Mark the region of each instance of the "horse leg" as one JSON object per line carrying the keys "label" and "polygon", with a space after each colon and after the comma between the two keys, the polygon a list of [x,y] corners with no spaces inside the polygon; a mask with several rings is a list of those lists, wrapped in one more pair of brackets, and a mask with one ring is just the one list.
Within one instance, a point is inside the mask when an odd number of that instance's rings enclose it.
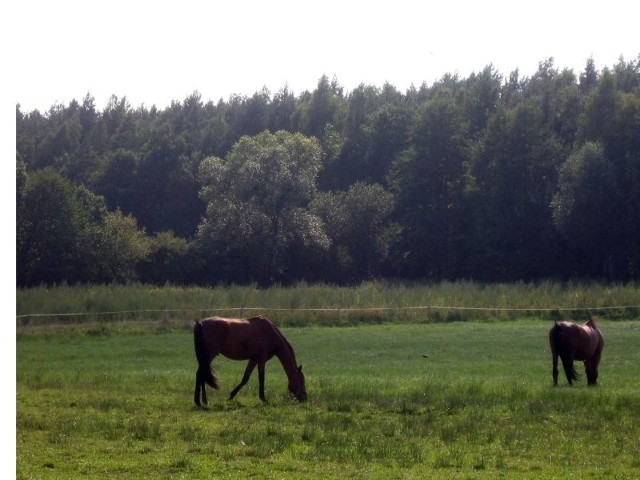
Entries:
{"label": "horse leg", "polygon": [[265,372],[265,362],[261,361],[258,365],[259,381],[259,397],[261,401],[266,402],[265,393],[264,394]]}
{"label": "horse leg", "polygon": [[201,387],[202,401],[205,406],[208,405],[208,400],[206,390],[206,382],[204,378],[202,378],[201,381]]}
{"label": "horse leg", "polygon": [[245,370],[243,377],[239,385],[234,388],[230,395],[229,400],[232,400],[238,392],[243,386],[247,384],[254,369],[257,363],[255,360],[250,359]]}
{"label": "horse leg", "polygon": [[558,368],[558,355],[554,353],[552,356],[552,371],[554,387],[556,387],[558,383],[558,377],[559,373]]}
{"label": "horse leg", "polygon": [[585,372],[587,377],[588,386],[592,386],[596,384],[596,379],[594,379],[593,367],[592,366],[590,361],[585,360],[584,363],[585,368]]}
{"label": "horse leg", "polygon": [[[206,359],[206,368],[199,365],[196,374],[196,382],[194,396],[194,401],[197,406],[208,405],[208,400],[206,390],[206,385],[209,372],[211,380],[212,378],[213,388],[219,389],[219,384],[217,378],[211,369],[211,363],[218,354],[214,354]],[[200,397],[202,401],[201,404]]]}
{"label": "horse leg", "polygon": [[572,357],[565,353],[561,357],[562,362],[566,377],[568,381],[569,385],[573,385],[573,381],[576,380],[577,382],[577,377],[575,369],[573,363]]}
{"label": "horse leg", "polygon": [[596,353],[591,359],[585,360],[584,364],[589,386],[593,386],[597,385],[598,371],[598,366],[600,359],[600,353]]}
{"label": "horse leg", "polygon": [[196,373],[195,389],[194,396],[194,401],[197,406],[201,406],[200,397],[200,389],[202,385],[200,379],[200,374],[199,369]]}
{"label": "horse leg", "polygon": [[597,385],[598,373],[598,368],[596,364],[592,365],[592,386],[596,386]]}

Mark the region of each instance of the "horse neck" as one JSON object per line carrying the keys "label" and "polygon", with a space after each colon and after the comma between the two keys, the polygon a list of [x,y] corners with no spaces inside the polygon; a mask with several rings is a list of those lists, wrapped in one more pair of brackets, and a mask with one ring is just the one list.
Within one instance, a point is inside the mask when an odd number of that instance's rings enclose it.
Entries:
{"label": "horse neck", "polygon": [[281,341],[276,353],[277,358],[279,359],[289,379],[293,378],[293,376],[297,371],[298,367],[296,361],[294,353],[292,348],[285,338],[280,334],[279,336]]}

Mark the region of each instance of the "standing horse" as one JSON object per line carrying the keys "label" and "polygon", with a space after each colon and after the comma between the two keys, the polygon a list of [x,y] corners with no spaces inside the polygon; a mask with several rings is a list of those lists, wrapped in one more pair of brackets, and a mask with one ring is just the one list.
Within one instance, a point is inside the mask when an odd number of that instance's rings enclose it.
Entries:
{"label": "standing horse", "polygon": [[558,374],[558,357],[560,357],[569,384],[571,385],[579,379],[573,364],[574,360],[583,361],[589,385],[596,385],[598,374],[598,367],[604,345],[604,340],[602,334],[598,328],[592,316],[583,326],[568,321],[556,322],[549,332],[549,338],[552,356],[554,386],[557,386]]}
{"label": "standing horse", "polygon": [[195,351],[198,362],[194,398],[196,405],[200,406],[200,392],[202,401],[206,406],[207,400],[205,383],[218,390],[219,384],[211,368],[211,361],[219,354],[234,360],[249,360],[240,384],[230,394],[229,400],[233,399],[238,392],[249,380],[254,368],[258,365],[259,381],[259,396],[262,401],[266,401],[264,393],[265,365],[274,355],[279,359],[288,377],[288,386],[290,393],[300,401],[306,401],[305,379],[301,367],[297,365],[293,349],[281,332],[271,321],[261,315],[247,319],[231,319],[216,317],[204,319],[196,322],[194,328],[194,337]]}

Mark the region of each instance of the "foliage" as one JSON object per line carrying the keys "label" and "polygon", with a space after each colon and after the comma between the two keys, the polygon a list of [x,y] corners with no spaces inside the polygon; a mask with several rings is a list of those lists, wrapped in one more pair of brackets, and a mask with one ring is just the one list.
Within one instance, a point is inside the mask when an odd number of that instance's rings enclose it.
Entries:
{"label": "foliage", "polygon": [[536,104],[524,101],[512,109],[506,110],[500,109],[489,123],[484,141],[474,160],[472,169],[473,191],[470,195],[472,223],[476,234],[471,251],[475,253],[474,271],[484,270],[481,278],[489,280],[517,280],[523,271],[529,272],[534,278],[543,278],[564,273],[557,270],[557,260],[560,255],[557,231],[553,228],[550,205],[556,185],[557,170],[561,157],[561,149],[554,137],[550,135],[545,123],[543,110]]}
{"label": "foliage", "polygon": [[[106,209],[132,216],[153,245],[155,235],[171,231],[188,249],[172,256],[178,265],[153,267],[144,255],[133,268],[149,283],[163,284],[169,281],[190,284],[330,282],[349,284],[373,278],[426,280],[467,279],[495,282],[582,279],[625,281],[640,279],[640,57],[599,70],[589,58],[582,73],[556,67],[553,58],[544,59],[531,77],[521,77],[517,70],[504,76],[491,65],[465,78],[449,74],[434,82],[400,92],[392,85],[362,85],[347,93],[336,80],[323,75],[314,90],[295,94],[286,87],[273,94],[264,88],[254,94],[205,103],[197,91],[164,109],[132,107],[126,99],[113,96],[103,111],[98,111],[91,95],[67,105],[54,105],[45,113],[16,111],[17,251],[20,269],[28,267],[29,277],[18,273],[18,285],[56,282],[103,281],[100,273],[74,271],[79,262],[67,263],[57,251],[70,255],[72,238],[94,238],[81,232],[82,216],[75,208],[60,209],[50,230],[34,230],[32,221],[47,209],[34,198],[55,195],[43,181],[24,182],[42,171],[54,171],[74,186],[103,197]],[[344,221],[354,225],[361,205],[350,200],[358,189],[369,209],[385,198],[379,220],[361,228],[346,228]],[[586,181],[576,170],[595,168],[591,151],[596,145],[607,176]],[[24,255],[26,244],[55,255],[55,259]],[[587,195],[587,188],[599,193],[569,211],[572,196]],[[161,255],[151,261],[167,262]],[[364,230],[373,236],[364,241]]]}
{"label": "foliage", "polygon": [[416,278],[444,278],[457,277],[462,271],[461,259],[465,257],[464,232],[468,230],[464,194],[467,185],[465,170],[470,160],[469,135],[468,126],[462,111],[456,104],[441,96],[425,102],[418,110],[412,138],[412,147],[403,154],[394,165],[393,187],[398,199],[397,220],[402,228],[397,250],[399,269],[406,275]]}
{"label": "foliage", "polygon": [[139,230],[133,217],[124,215],[118,211],[107,212],[103,198],[95,195],[82,186],[76,186],[48,167],[29,175],[22,191],[18,209],[17,282],[21,285],[33,285],[41,283],[78,282],[100,282],[129,281],[135,279],[135,265],[147,256],[147,240],[143,231]]}
{"label": "foliage", "polygon": [[616,212],[621,211],[621,202],[618,195],[619,189],[617,183],[618,176],[612,163],[608,161],[601,145],[596,143],[586,143],[580,150],[569,157],[560,169],[559,190],[553,201],[555,223],[559,230],[584,255],[585,261],[591,260],[593,270],[600,268],[607,274],[607,267],[612,268],[609,261],[615,250],[615,237],[601,234],[603,231],[620,232]]}
{"label": "foliage", "polygon": [[149,242],[143,231],[139,229],[135,218],[130,215],[126,216],[117,210],[106,214],[94,232],[94,238],[91,244],[94,251],[91,259],[92,267],[96,272],[93,276],[94,281],[105,282],[126,282],[136,278],[136,265],[148,257],[149,253]]}
{"label": "foliage", "polygon": [[323,272],[323,277],[331,281],[356,280],[369,277],[375,277],[376,273],[382,271],[382,266],[389,261],[390,238],[393,234],[393,228],[387,221],[393,210],[393,196],[380,185],[376,184],[372,185],[356,183],[345,192],[323,192],[314,199],[311,208],[323,221],[325,230],[331,242],[331,250],[329,263],[333,267]]}
{"label": "foliage", "polygon": [[169,231],[170,232],[160,232],[150,238],[149,245],[149,253],[144,262],[138,263],[138,276],[141,282],[150,283],[162,278],[166,284],[187,284],[189,279],[189,274],[188,270],[198,263],[193,259],[194,249],[193,244]]}
{"label": "foliage", "polygon": [[[327,247],[328,241],[319,225],[319,220],[310,211],[308,206],[315,194],[317,174],[320,168],[320,147],[315,139],[282,131],[272,134],[266,131],[253,137],[244,136],[237,142],[224,160],[216,157],[209,157],[201,164],[200,173],[202,188],[201,197],[207,204],[207,214],[198,231],[198,239],[203,246],[217,252],[223,251],[230,262],[241,263],[245,281],[267,284],[285,280],[286,259],[295,248]],[[241,272],[240,267],[232,267],[234,271]]]}

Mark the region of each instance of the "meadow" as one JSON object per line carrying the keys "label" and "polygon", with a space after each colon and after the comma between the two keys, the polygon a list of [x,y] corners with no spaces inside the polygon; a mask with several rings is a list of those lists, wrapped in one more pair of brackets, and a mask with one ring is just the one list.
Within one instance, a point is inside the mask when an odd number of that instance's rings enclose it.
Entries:
{"label": "meadow", "polygon": [[471,282],[443,282],[429,285],[386,282],[380,281],[349,287],[301,284],[291,287],[258,288],[254,286],[231,286],[211,288],[197,287],[130,285],[102,285],[41,287],[16,290],[16,309],[19,326],[37,326],[85,324],[89,322],[149,321],[159,320],[165,323],[189,325],[196,319],[215,314],[226,316],[277,315],[279,324],[286,326],[330,326],[361,325],[365,323],[411,323],[471,320],[492,321],[528,317],[552,319],[565,317],[583,319],[591,313],[610,319],[640,319],[640,288],[633,283],[609,285],[597,283],[563,283],[550,281],[534,283],[486,284]]}
{"label": "meadow", "polygon": [[242,375],[244,364],[217,357],[212,364],[223,385],[221,391],[209,391],[210,408],[204,411],[193,406],[195,361],[190,330],[123,328],[21,332],[17,342],[17,419],[16,471],[18,479],[133,478],[274,478],[639,478],[638,446],[640,439],[640,321],[601,321],[606,343],[599,387],[589,388],[585,385],[552,387],[551,370],[546,334],[550,325],[546,320],[527,319],[501,322],[467,322],[290,328],[284,330],[306,372],[309,402],[297,403],[287,397],[286,378],[276,358],[267,365],[266,387],[267,405],[257,398],[257,378],[253,378],[232,402],[225,400]]}

